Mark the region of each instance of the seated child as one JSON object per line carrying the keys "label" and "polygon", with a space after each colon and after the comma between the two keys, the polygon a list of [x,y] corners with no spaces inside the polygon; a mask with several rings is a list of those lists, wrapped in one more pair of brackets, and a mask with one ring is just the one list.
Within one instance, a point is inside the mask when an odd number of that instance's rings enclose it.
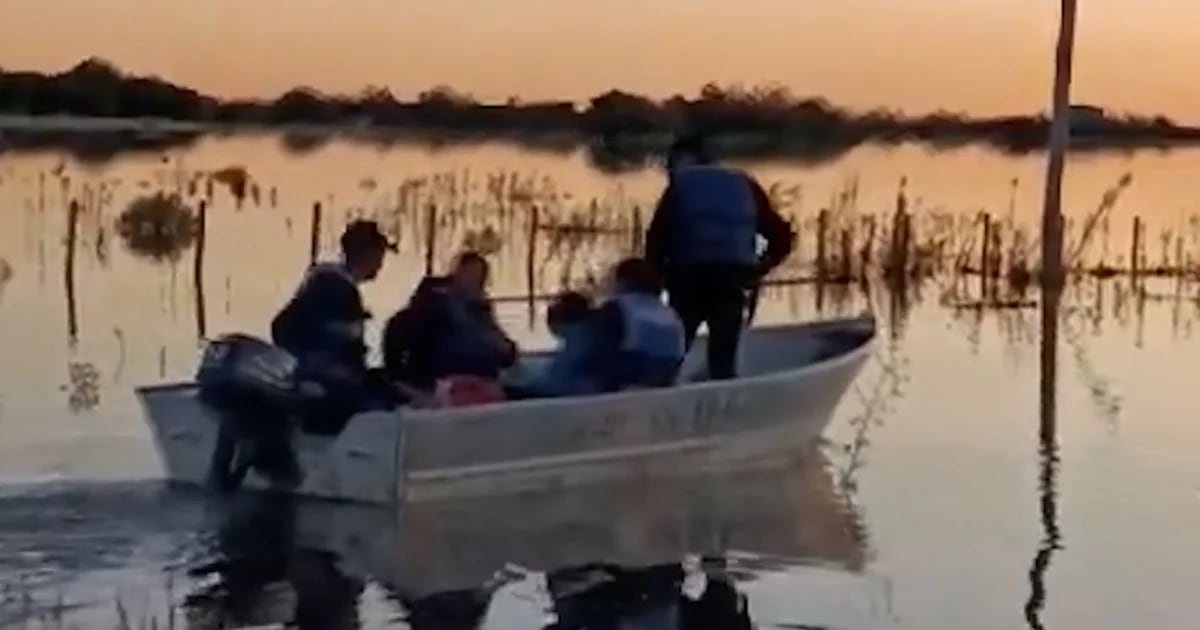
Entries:
{"label": "seated child", "polygon": [[591,394],[598,390],[592,377],[593,365],[593,309],[589,299],[580,292],[568,291],[559,296],[547,309],[547,326],[558,341],[558,348],[542,370],[534,376],[531,383],[509,389],[510,397],[556,397]]}

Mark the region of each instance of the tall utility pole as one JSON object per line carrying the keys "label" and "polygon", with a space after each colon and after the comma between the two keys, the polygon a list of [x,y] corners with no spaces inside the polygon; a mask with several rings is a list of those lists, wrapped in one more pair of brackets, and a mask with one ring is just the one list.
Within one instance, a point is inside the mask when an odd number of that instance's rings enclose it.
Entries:
{"label": "tall utility pole", "polygon": [[1077,9],[1077,0],[1061,0],[1061,14],[1056,56],[1052,114],[1042,230],[1042,263],[1044,287],[1061,286],[1064,280],[1062,253],[1063,223],[1061,207],[1062,183],[1066,151],[1070,136],[1070,86],[1072,77],[1073,55]]}

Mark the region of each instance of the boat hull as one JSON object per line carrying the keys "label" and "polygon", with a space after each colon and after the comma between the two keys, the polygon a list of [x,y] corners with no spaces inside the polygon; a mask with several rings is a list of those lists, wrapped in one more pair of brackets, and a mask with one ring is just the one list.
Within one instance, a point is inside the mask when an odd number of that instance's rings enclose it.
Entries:
{"label": "boat hull", "polygon": [[[743,340],[740,358],[742,378],[586,397],[530,400],[453,409],[374,412],[355,415],[336,439],[299,435],[295,442],[304,478],[296,494],[381,504],[483,493],[515,487],[544,488],[633,476],[657,477],[697,467],[713,467],[761,457],[772,451],[793,451],[811,446],[826,428],[840,399],[861,368],[876,330],[870,317],[751,330]],[[217,437],[218,417],[198,400],[194,384],[142,388],[138,390],[170,483],[204,484]],[[687,375],[703,363],[703,340],[691,352],[682,372]],[[267,487],[267,482],[251,472],[245,483],[251,487]]]}

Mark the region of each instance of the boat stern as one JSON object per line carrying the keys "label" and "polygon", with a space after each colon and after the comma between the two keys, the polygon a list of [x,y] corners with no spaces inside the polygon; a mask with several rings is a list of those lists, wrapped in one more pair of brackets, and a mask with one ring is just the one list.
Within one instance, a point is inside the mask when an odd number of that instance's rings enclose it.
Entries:
{"label": "boat stern", "polygon": [[154,438],[167,482],[190,484],[203,484],[206,480],[212,454],[218,436],[219,420],[198,398],[198,387],[190,384],[182,384],[139,388],[136,394]]}

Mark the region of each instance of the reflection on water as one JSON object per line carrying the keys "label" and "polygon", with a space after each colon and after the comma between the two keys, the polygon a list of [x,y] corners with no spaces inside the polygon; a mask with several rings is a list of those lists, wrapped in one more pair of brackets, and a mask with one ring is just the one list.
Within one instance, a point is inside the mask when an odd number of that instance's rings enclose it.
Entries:
{"label": "reflection on water", "polygon": [[848,499],[852,499],[857,490],[857,475],[866,464],[866,456],[871,444],[871,430],[881,427],[894,412],[896,402],[904,396],[904,386],[909,377],[907,358],[903,355],[901,345],[893,341],[875,352],[871,367],[875,368],[868,375],[866,384],[862,378],[851,387],[851,395],[856,400],[858,412],[846,421],[853,430],[851,438],[845,443],[832,445],[841,452],[840,462],[836,465],[838,485]]}
{"label": "reflection on water", "polygon": [[[247,169],[242,166],[229,166],[213,172],[207,179],[206,196],[211,199],[213,183],[218,183],[226,187],[229,193],[234,199],[238,209],[241,209],[249,189],[252,194],[252,200],[255,207],[260,204],[259,184],[253,182]],[[194,195],[196,191],[194,184],[189,190],[189,194]]]}
{"label": "reflection on water", "polygon": [[183,603],[189,627],[199,630],[285,622],[304,628],[359,628],[357,600],[363,586],[362,579],[346,576],[337,566],[339,558],[325,550],[299,546],[296,537],[296,507],[294,498],[283,495],[250,495],[232,505],[216,536],[218,559],[192,568],[188,573],[191,578],[215,577],[217,581],[188,595]]}
{"label": "reflection on water", "polygon": [[72,412],[80,412],[94,409],[100,402],[99,374],[94,364],[87,362],[73,362],[68,365],[68,373],[69,383],[66,388],[69,392],[69,407]]}
{"label": "reflection on water", "polygon": [[1058,522],[1058,497],[1057,476],[1060,463],[1057,433],[1057,409],[1058,367],[1057,358],[1061,288],[1051,286],[1043,291],[1042,318],[1042,338],[1040,347],[1039,448],[1039,513],[1043,536],[1029,570],[1030,594],[1024,608],[1025,617],[1032,630],[1044,630],[1041,614],[1048,596],[1045,581],[1045,577],[1055,552],[1060,548],[1062,537]]}
{"label": "reflection on water", "polygon": [[[1062,373],[1043,404],[1041,456],[1031,474],[1035,359],[1041,347],[1040,293],[1014,289],[1009,265],[1037,243],[1020,233],[1035,178],[1021,164],[973,154],[954,160],[914,156],[904,148],[816,172],[755,165],[800,230],[799,251],[763,290],[756,322],[788,322],[872,311],[888,331],[826,433],[824,481],[803,466],[783,472],[728,471],[688,483],[656,482],[565,497],[509,496],[434,504],[396,515],[293,504],[294,518],[248,530],[210,519],[206,504],[189,495],[158,492],[159,484],[80,484],[76,478],[156,478],[161,472],[129,388],[191,376],[200,338],[232,329],[261,333],[313,254],[331,257],[341,225],[354,215],[378,217],[403,249],[364,292],[379,318],[400,306],[425,268],[440,271],[461,246],[492,249],[497,310],[505,327],[531,349],[550,342],[541,323],[545,298],[564,285],[586,285],[609,263],[635,250],[661,180],[656,172],[601,179],[575,159],[513,154],[497,147],[418,155],[402,149],[368,155],[335,143],[304,158],[285,159],[261,143],[226,140],[167,157],[151,154],[92,171],[60,158],[24,156],[0,168],[0,344],[13,358],[0,363],[0,581],[34,587],[38,606],[52,608],[60,592],[81,627],[112,627],[114,590],[134,619],[166,616],[159,607],[164,567],[191,598],[194,624],[328,614],[321,622],[402,628],[400,617],[425,627],[534,627],[634,614],[678,616],[684,560],[697,553],[715,583],[725,578],[749,598],[749,617],[762,627],[937,628],[1075,625],[1082,627],[1188,627],[1196,548],[1185,526],[1195,520],[1192,389],[1186,378],[1196,372],[1191,333],[1200,311],[1194,272],[1200,229],[1183,200],[1194,164],[1179,156],[1071,164],[1078,235],[1106,191],[1128,170],[1138,175],[1087,229],[1086,266],[1066,288],[1058,321]],[[195,238],[161,261],[131,250],[117,223],[135,198],[177,195],[194,214]],[[248,165],[243,197],[210,175],[237,163]],[[328,591],[329,606],[302,610],[295,594]],[[1063,551],[1058,519],[1070,525],[1071,549]],[[180,566],[214,572],[189,578]],[[1180,221],[1160,209],[1181,207]]]}
{"label": "reflection on water", "polygon": [[[641,622],[637,627],[689,630],[750,627],[745,599],[733,585],[786,571],[798,584],[820,585],[826,571],[862,574],[867,543],[861,517],[839,493],[823,457],[764,462],[729,470],[704,470],[652,485],[622,482],[583,487],[577,492],[531,491],[405,505],[398,514],[389,508],[316,502],[262,494],[242,494],[221,508],[213,559],[199,562],[188,573],[215,581],[190,593],[185,605],[192,628],[214,628],[233,623],[295,623],[302,628],[358,628],[364,582],[377,582],[412,628],[476,628],[489,616],[495,599],[525,592],[507,605],[523,607],[548,630],[608,627]],[[850,580],[840,596],[866,604],[874,599],[870,581]],[[797,593],[814,616],[822,613],[812,594]]]}
{"label": "reflection on water", "polygon": [[157,192],[151,195],[136,197],[117,219],[116,228],[128,251],[156,263],[173,262],[178,260],[184,250],[188,249],[197,237],[197,221],[192,211],[179,195]]}
{"label": "reflection on water", "polygon": [[[174,627],[178,615],[197,630],[279,623],[301,628],[399,627],[402,619],[412,628],[539,628],[552,629],[636,627],[688,630],[752,627],[749,622],[780,627],[839,627],[836,623],[868,623],[882,614],[881,587],[866,566],[867,540],[862,514],[840,493],[825,458],[788,456],[717,469],[701,468],[650,484],[625,480],[579,487],[577,492],[503,490],[486,497],[443,499],[391,507],[314,501],[290,496],[245,492],[226,499],[160,490],[157,484],[93,484],[80,488],[50,483],[0,495],[5,509],[0,526],[0,601],[21,604],[0,607],[0,626],[32,629],[46,612],[68,627],[118,627],[103,577],[108,571],[148,563],[148,580],[125,575],[115,597],[117,608],[127,612],[130,627]],[[758,582],[782,578],[794,587],[793,604],[767,618],[742,593]]]}
{"label": "reflection on water", "polygon": [[2,302],[4,294],[5,288],[14,275],[14,271],[12,266],[7,259],[0,257],[0,302]]}

